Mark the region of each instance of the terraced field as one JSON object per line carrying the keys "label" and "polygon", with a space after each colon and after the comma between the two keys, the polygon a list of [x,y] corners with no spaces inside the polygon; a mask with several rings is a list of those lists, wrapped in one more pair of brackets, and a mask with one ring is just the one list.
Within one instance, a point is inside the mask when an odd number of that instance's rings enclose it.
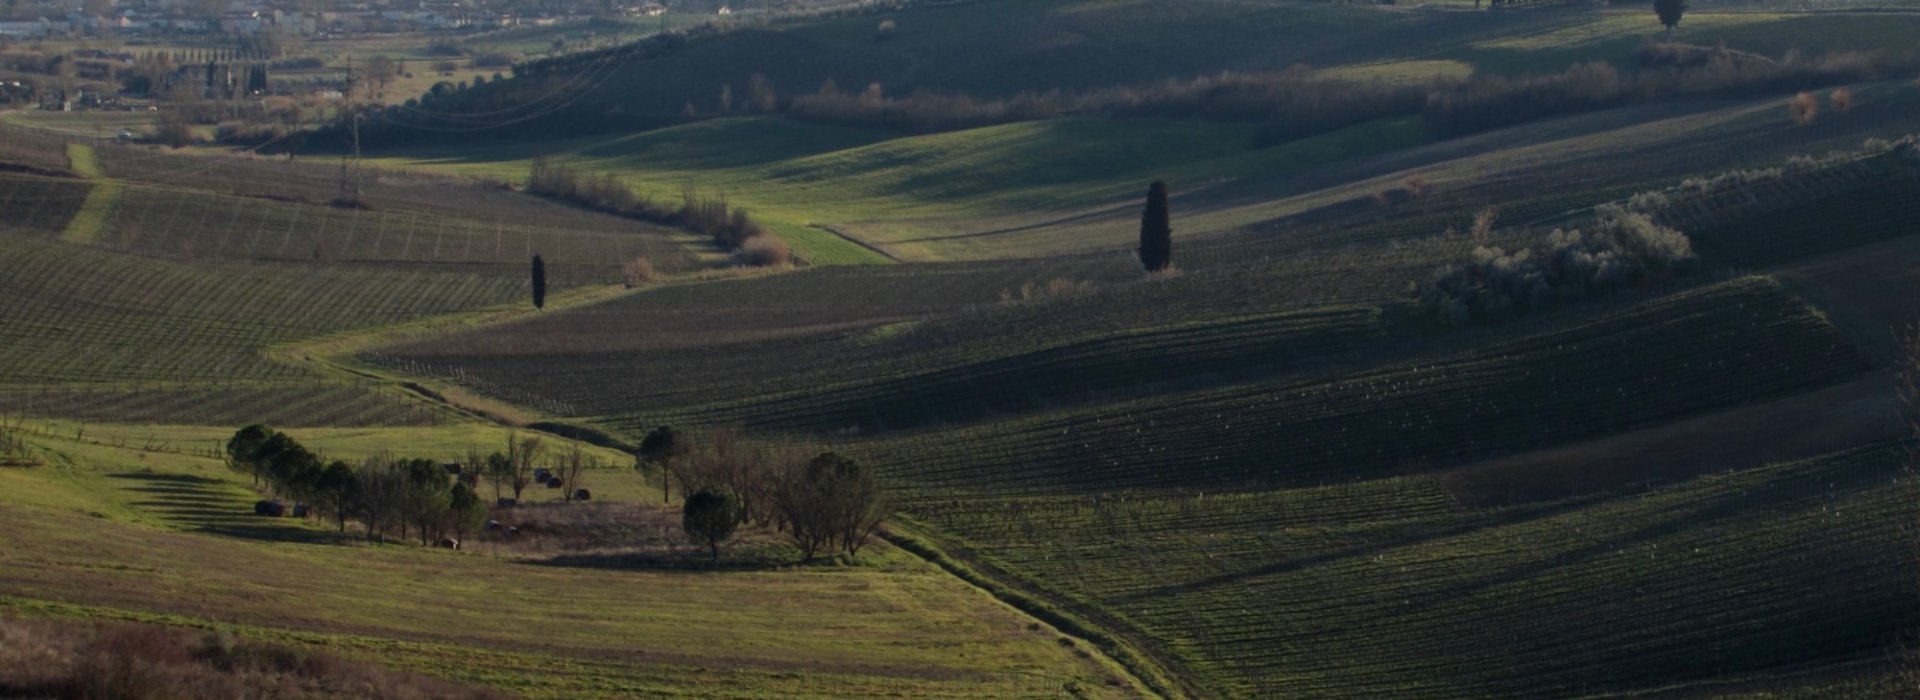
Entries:
{"label": "terraced field", "polygon": [[[655,198],[672,199],[689,183],[746,206],[788,238],[820,260],[881,262],[879,255],[839,237],[844,235],[903,260],[924,261],[1065,255],[1126,248],[1137,233],[1138,202],[1144,183],[1160,178],[1174,184],[1175,233],[1186,239],[1253,238],[1260,254],[1371,241],[1404,241],[1464,228],[1476,210],[1496,206],[1509,226],[1559,221],[1599,203],[1670,185],[1704,170],[1749,167],[1830,148],[1857,148],[1863,138],[1901,136],[1916,129],[1910,117],[1920,98],[1906,80],[1857,86],[1858,105],[1803,128],[1787,119],[1780,99],[1712,100],[1638,106],[1523,125],[1489,134],[1433,142],[1415,118],[1385,120],[1265,148],[1253,148],[1249,126],[1168,121],[1072,119],[991,127],[955,133],[905,137],[768,118],[710,120],[633,135],[480,149],[433,147],[390,151],[377,160],[383,165],[519,181],[536,155],[563,157],[589,171],[615,173]],[[1411,177],[1425,182],[1419,198],[1396,196]],[[1579,186],[1543,189],[1524,185],[1549,177]]]}
{"label": "terraced field", "polygon": [[524,276],[529,258],[536,253],[546,259],[553,288],[621,281],[621,262],[645,255],[661,274],[684,271],[695,265],[684,240],[666,236],[578,231],[544,226],[514,226],[470,218],[451,218],[408,212],[365,211],[148,188],[129,188],[105,223],[98,245],[139,255],[183,259],[282,261],[413,266],[423,269],[460,269],[503,277]]}
{"label": "terraced field", "polygon": [[[1417,143],[1425,138],[1410,120],[1368,125],[1276,147],[1251,151],[1252,126],[1156,120],[1119,121],[1075,119],[1007,125],[947,134],[890,139],[880,133],[796,123],[775,117],[705,121],[627,136],[576,141],[558,149],[553,145],[396,151],[376,160],[385,166],[417,168],[517,181],[525,178],[533,156],[562,156],[584,170],[616,174],[656,199],[671,199],[690,184],[708,192],[724,193],[807,252],[809,245],[850,246],[850,242],[821,239],[827,226],[899,258],[915,260],[999,257],[1012,251],[991,232],[1004,225],[1012,234],[1045,218],[1070,219],[1086,208],[1139,197],[1146,182],[1158,177],[1193,183],[1258,175],[1275,176],[1350,157]],[[1086,251],[1085,240],[1017,251],[1027,255]],[[1098,247],[1117,247],[1109,236]]]}
{"label": "terraced field", "polygon": [[0,220],[0,233],[32,235],[57,236],[76,215],[92,186],[83,180],[14,173],[0,172],[0,205],[9,215]]}
{"label": "terraced field", "polygon": [[[875,412],[853,407],[864,401],[907,401],[920,407],[888,416],[902,425],[924,422],[937,411],[971,416],[991,405],[1000,410],[1066,405],[1156,383],[1209,380],[1206,375],[1313,363],[1381,336],[1371,307],[1399,301],[1407,282],[1430,273],[1433,264],[1467,254],[1473,243],[1462,239],[1348,253],[1263,257],[1248,247],[1170,279],[1143,280],[1131,256],[1111,255],[995,262],[823,268],[772,276],[661,287],[566,313],[365,352],[367,361],[407,373],[446,378],[502,398],[569,415],[602,418],[626,427],[668,420],[760,420],[756,405],[774,396],[826,411],[806,397],[832,388],[848,401],[819,419],[865,425]],[[1076,379],[1053,372],[1084,362],[1101,362],[1107,369],[1086,368]],[[1045,328],[1045,334],[1006,334],[1006,328]],[[1156,351],[1176,354],[1162,364],[1147,361]],[[942,405],[942,397],[964,398],[960,404]]]}
{"label": "terraced field", "polygon": [[[1056,597],[1135,625],[1162,653],[1181,659],[1213,695],[1314,697],[1635,694],[1665,687],[1683,697],[1720,697],[1715,685],[1683,690],[1689,683],[1750,677],[1775,688],[1806,668],[1882,660],[1881,648],[1920,607],[1910,588],[1917,569],[1901,524],[1914,516],[1912,484],[1900,478],[1903,449],[1878,447],[1680,484],[1651,492],[1484,511],[1460,508],[1428,478],[1404,477],[1346,485],[1244,494],[1166,490],[1019,498],[992,491],[928,492],[910,506],[919,520],[948,534],[955,549]],[[1830,697],[1887,697],[1872,686]]]}
{"label": "terraced field", "polygon": [[[760,24],[595,75],[594,94],[555,119],[646,126],[589,138],[532,123],[475,140],[413,138],[370,159],[342,191],[340,161],[127,146],[14,127],[59,115],[6,116],[0,159],[0,423],[41,459],[0,463],[0,612],[79,619],[136,619],[236,631],[545,698],[662,696],[815,697],[1473,697],[1880,698],[1911,691],[1914,662],[1901,642],[1920,618],[1913,454],[1891,413],[1888,327],[1919,315],[1920,182],[1914,162],[1867,156],[1657,211],[1697,244],[1699,269],[1473,328],[1443,328],[1408,300],[1436,268],[1591,218],[1593,207],[1696,177],[1920,130],[1920,93],[1908,79],[1855,84],[1855,104],[1795,124],[1777,95],[1641,103],[1441,140],[1410,115],[1263,147],[1253,123],[1076,116],[925,136],[828,126],[714,104],[762,73],[784,98],[838,85],[1002,96],[1314,65],[1334,76],[1390,82],[1558,71],[1582,60],[1624,61],[1658,26],[1645,8],[1440,9],[1254,0],[982,0],[918,4],[883,15]],[[773,528],[756,528],[724,564],[706,565],[629,455],[599,448],[591,505],[630,510],[608,551],[528,553],[481,536],[463,552],[355,544],[316,524],[245,515],[258,493],[217,459],[222,437],[262,420],[337,458],[393,453],[453,459],[555,420],[631,442],[664,423],[696,440],[737,428],[748,445],[837,451],[877,471],[898,516],[861,556],[800,565]],[[720,270],[722,254],[697,237],[517,192],[536,155],[617,177],[661,203],[692,190],[746,207],[809,263],[796,268]],[[1683,42],[1761,52],[1910,49],[1920,15],[1895,9],[1818,15],[1706,1],[1676,31]],[[1146,182],[1172,181],[1176,270],[1147,277],[1133,255]],[[539,253],[555,292],[539,312],[528,303],[527,258]],[[623,263],[645,255],[662,276],[636,289],[619,288]],[[501,47],[566,32],[544,29],[477,41]],[[1469,233],[1476,213],[1492,210],[1497,228]]]}
{"label": "terraced field", "polygon": [[[25,215],[4,225],[61,231],[71,240],[142,255],[178,259],[250,260],[461,267],[510,276],[525,275],[526,261],[537,252],[548,262],[554,287],[621,281],[623,262],[645,255],[660,274],[671,274],[708,266],[701,258],[710,248],[691,234],[556,203],[470,180],[361,170],[355,181],[363,207],[328,206],[340,193],[339,169],[328,164],[221,155],[185,156],[125,145],[71,143],[46,133],[0,128],[0,159],[42,169],[74,172],[86,178],[69,182],[40,172],[0,174],[0,200]],[[65,163],[48,163],[47,151],[58,148],[65,154]]]}
{"label": "terraced field", "polygon": [[268,344],[359,326],[392,324],[423,316],[518,300],[525,282],[492,276],[423,270],[386,272],[303,267],[185,265],[17,238],[0,249],[0,258],[10,273],[0,284],[13,304],[7,317],[0,383],[32,383],[170,381],[217,383],[300,378],[303,371],[273,363],[259,353]]}
{"label": "terraced field", "polygon": [[443,425],[461,419],[452,413],[399,395],[376,383],[317,379],[307,381],[193,386],[161,383],[105,386],[77,385],[26,387],[0,387],[0,415],[13,419],[55,419],[102,423],[121,423],[169,426],[183,424],[229,426],[260,422],[287,427],[375,427]]}
{"label": "terraced field", "polygon": [[525,283],[518,278],[426,269],[347,269],[301,265],[165,262],[35,237],[8,235],[0,250],[0,264],[9,270],[0,287],[11,305],[0,326],[0,411],[15,415],[79,417],[108,421],[236,423],[253,416],[298,425],[423,424],[445,419],[438,412],[384,393],[267,358],[267,346],[349,328],[387,324],[523,299]]}
{"label": "terraced field", "polygon": [[1869,366],[1823,317],[1768,278],[1743,278],[1656,300],[1567,328],[1547,330],[1523,339],[1492,342],[1470,352],[1342,373],[1334,377],[1302,377],[1198,391],[949,430],[922,437],[877,441],[869,448],[875,459],[900,469],[900,478],[925,486],[990,486],[1006,492],[1168,487],[1249,488],[1347,481],[1439,467],[1465,459],[1527,449],[1673,419],[1703,409],[1734,404],[1847,376]]}
{"label": "terraced field", "polygon": [[536,252],[548,259],[549,286],[559,292],[620,281],[624,261],[646,255],[663,275],[702,267],[691,236],[460,181],[410,176],[366,184],[368,208],[350,209],[316,203],[338,191],[323,167],[216,156],[188,157],[122,146],[78,142],[40,132],[0,128],[0,156],[17,167],[1,173],[0,262],[11,272],[0,284],[13,306],[0,324],[0,414],[104,421],[229,424],[267,418],[284,425],[426,425],[448,420],[452,415],[360,378],[326,373],[267,357],[268,347],[317,336],[517,302],[527,299],[527,259]]}
{"label": "terraced field", "polygon": [[[1727,221],[1699,232],[1699,238],[1718,251],[1748,267],[1776,267],[1818,255],[1920,233],[1920,177],[1909,173],[1830,194],[1805,199],[1796,205]],[[1753,198],[1779,198],[1771,192],[1753,192]]]}

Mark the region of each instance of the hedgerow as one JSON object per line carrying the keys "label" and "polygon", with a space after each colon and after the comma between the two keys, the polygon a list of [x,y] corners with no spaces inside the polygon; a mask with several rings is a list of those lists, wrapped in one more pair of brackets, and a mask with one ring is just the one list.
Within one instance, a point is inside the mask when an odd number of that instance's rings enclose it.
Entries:
{"label": "hedgerow", "polygon": [[1696,259],[1687,235],[1656,223],[1647,215],[1619,205],[1601,205],[1597,221],[1587,229],[1556,229],[1544,238],[1510,250],[1499,246],[1477,246],[1469,262],[1443,269],[1418,289],[1419,303],[1426,312],[1449,325],[1462,325],[1499,320],[1575,299],[1608,293],[1641,281],[1662,279],[1690,271]]}

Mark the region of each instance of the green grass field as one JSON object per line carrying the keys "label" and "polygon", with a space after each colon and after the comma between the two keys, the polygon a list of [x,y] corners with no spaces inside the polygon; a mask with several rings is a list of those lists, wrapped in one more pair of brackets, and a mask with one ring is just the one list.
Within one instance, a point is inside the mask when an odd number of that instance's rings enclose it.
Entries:
{"label": "green grass field", "polygon": [[[402,545],[380,547],[335,543],[328,527],[252,517],[250,490],[215,459],[112,445],[116,430],[96,428],[85,443],[59,436],[31,438],[47,460],[40,468],[0,468],[0,519],[17,537],[0,557],[0,608],[14,613],[90,619],[132,619],[222,629],[500,688],[530,697],[733,696],[911,695],[921,697],[1058,694],[1124,695],[1130,691],[1123,675],[1077,655],[1054,634],[923,563],[882,547],[851,568],[726,572],[650,571],[455,554]],[[491,442],[499,432],[460,428],[454,432],[320,431],[300,435],[337,454]],[[636,476],[624,471],[596,479],[596,488]],[[209,430],[195,429],[168,434],[209,437]]]}
{"label": "green grass field", "polygon": [[99,237],[120,198],[122,191],[119,185],[105,181],[105,174],[92,147],[82,144],[71,144],[67,146],[71,170],[94,184],[77,211],[61,233],[61,240],[84,244],[91,243]]}
{"label": "green grass field", "polygon": [[[1560,71],[1583,60],[1625,63],[1659,26],[1647,9],[1570,6],[1478,11],[1466,0],[1380,6],[1265,0],[975,0],[742,28],[600,73],[567,117],[669,127],[588,135],[505,131],[383,145],[343,182],[338,154],[268,157],[208,146],[172,151],[85,138],[117,122],[98,115],[13,112],[0,122],[0,496],[0,615],[138,621],[233,632],[535,697],[1876,698],[1912,694],[1920,598],[1912,435],[1899,426],[1895,329],[1920,315],[1919,163],[1905,150],[1787,167],[1787,160],[1920,130],[1920,92],[1909,77],[1860,82],[1845,106],[1823,87],[1817,119],[1790,119],[1784,91],[1637,102],[1441,139],[1414,113],[1257,148],[1259,121],[1071,116],[918,136],[716,111],[722,85],[743,105],[754,73],[790,98],[821,84],[999,97],[1311,66],[1329,76],[1392,84]],[[547,430],[625,446],[668,423],[698,441],[726,432],[753,449],[833,450],[874,470],[895,512],[880,542],[811,564],[775,527],[748,528],[715,564],[681,530],[679,505],[626,452],[588,446],[590,504],[543,485],[487,513],[504,527],[463,536],[462,551],[362,541],[356,525],[250,515],[262,491],[220,459],[223,440],[249,422],[269,422],[331,460],[405,456],[457,462]],[[1535,299],[1511,316],[1456,328],[1415,300],[1436,271],[1591,228],[1595,206],[1657,189],[1671,196],[1650,215],[1687,233],[1698,258],[1656,271],[1593,245],[1479,275],[1488,295]],[[721,195],[790,243],[805,265],[747,270],[694,234],[533,197],[517,187],[540,156],[620,179],[657,204]],[[1772,56],[1910,47],[1920,16],[1900,8],[1814,13],[1772,0],[1755,6],[1700,2],[1674,37]],[[468,49],[525,52],[647,35],[658,23],[511,30],[466,39]],[[1171,182],[1175,269],[1147,276],[1136,257],[1143,190],[1154,179]],[[388,87],[397,96],[452,77],[431,74],[423,37],[407,34],[308,49],[406,57],[415,76]],[[1689,196],[1684,180],[1758,166],[1790,173]],[[527,262],[546,261],[551,293],[534,309]],[[644,255],[659,275],[628,287],[622,266]],[[728,483],[745,497],[779,500],[786,485]],[[1532,285],[1591,273],[1592,287]]]}
{"label": "green grass field", "polygon": [[[589,171],[614,173],[656,200],[672,200],[687,185],[726,196],[768,222],[808,257],[839,262],[872,261],[874,253],[815,233],[794,236],[794,232],[828,227],[846,232],[898,258],[916,260],[969,259],[1057,253],[1124,245],[1124,232],[1101,230],[1098,238],[1057,231],[1039,242],[982,231],[1000,224],[1016,230],[1040,217],[1066,219],[1137,196],[1156,177],[1191,183],[1278,176],[1315,165],[1417,143],[1424,138],[1410,121],[1374,124],[1275,147],[1253,150],[1250,126],[1168,121],[1065,120],[1014,124],[955,133],[888,139],[862,131],[759,118],[708,121],[626,137],[571,143],[560,153]],[[557,155],[550,145],[487,150],[427,151],[381,156],[379,164],[523,180],[534,155]]]}

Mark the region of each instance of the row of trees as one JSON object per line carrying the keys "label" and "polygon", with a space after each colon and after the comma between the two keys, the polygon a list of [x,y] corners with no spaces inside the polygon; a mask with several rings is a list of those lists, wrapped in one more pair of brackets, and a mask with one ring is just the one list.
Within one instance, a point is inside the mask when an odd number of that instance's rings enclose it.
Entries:
{"label": "row of trees", "polygon": [[16,430],[0,424],[0,466],[25,465],[37,464],[38,460]]}
{"label": "row of trees", "polygon": [[[1284,142],[1392,116],[1418,115],[1435,135],[1450,136],[1489,130],[1538,118],[1687,95],[1752,94],[1817,87],[1920,72],[1920,55],[1913,52],[1836,52],[1815,59],[1796,55],[1778,61],[1733,50],[1651,42],[1640,48],[1625,70],[1604,62],[1580,63],[1560,73],[1513,78],[1492,74],[1432,79],[1424,84],[1387,84],[1330,78],[1303,66],[1272,73],[1222,74],[1142,86],[1122,86],[1066,95],[1057,91],[993,100],[952,93],[925,92],[890,98],[877,83],[856,94],[843,92],[830,80],[815,93],[782,99],[763,76],[755,76],[748,104],[754,112],[781,112],[801,120],[914,133],[931,133],[1074,114],[1119,117],[1157,116],[1260,123],[1256,146]],[[732,111],[731,89],[723,91],[722,111]]]}
{"label": "row of trees", "polygon": [[383,542],[396,531],[402,540],[414,533],[424,545],[450,533],[459,538],[485,524],[490,509],[466,482],[455,482],[446,468],[434,460],[373,456],[356,465],[340,460],[327,460],[284,433],[256,424],[239,429],[224,445],[229,468],[251,476],[274,497],[311,505],[324,516],[332,516],[343,534],[352,519],[364,524],[368,540]]}
{"label": "row of trees", "polygon": [[[603,211],[663,225],[682,227],[712,239],[716,246],[728,251],[757,250],[765,247],[753,245],[756,239],[775,240],[744,208],[733,206],[725,196],[704,196],[691,186],[682,191],[678,206],[664,205],[640,194],[612,173],[592,174],[544,157],[537,157],[531,165],[527,188],[529,192]],[[788,262],[785,255],[774,256],[746,255],[741,258],[750,264],[775,265]]]}
{"label": "row of trees", "polygon": [[[491,508],[472,488],[483,479],[492,486],[496,500],[519,500],[528,487],[543,481],[561,487],[571,502],[584,473],[600,465],[576,443],[550,456],[540,437],[509,435],[504,450],[484,456],[470,449],[460,470],[472,478],[455,479],[449,467],[432,460],[375,456],[356,464],[324,458],[286,434],[259,424],[239,429],[224,445],[228,464],[274,497],[309,505],[345,532],[351,520],[362,523],[369,541],[415,537],[424,545],[449,535],[461,539],[487,522]],[[685,495],[682,524],[688,535],[717,555],[742,525],[769,528],[787,536],[809,562],[822,553],[839,551],[855,556],[886,519],[890,507],[872,470],[833,452],[812,453],[794,446],[765,447],[750,445],[733,431],[719,431],[698,442],[664,425],[650,433],[640,448],[641,458],[636,467],[656,474],[667,498],[676,484]]]}
{"label": "row of trees", "polygon": [[654,469],[666,496],[674,483],[688,496],[683,506],[683,525],[689,536],[710,548],[717,559],[719,548],[742,524],[769,527],[788,536],[808,562],[823,552],[841,551],[855,556],[886,518],[890,507],[871,469],[833,452],[813,453],[795,446],[762,447],[749,444],[733,431],[722,430],[697,443],[667,425],[651,431],[640,447],[641,467]]}

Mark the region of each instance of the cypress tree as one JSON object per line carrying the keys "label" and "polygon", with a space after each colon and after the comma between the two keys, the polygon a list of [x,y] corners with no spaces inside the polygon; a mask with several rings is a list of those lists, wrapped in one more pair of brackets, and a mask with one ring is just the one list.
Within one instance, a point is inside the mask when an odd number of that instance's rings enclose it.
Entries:
{"label": "cypress tree", "polygon": [[1671,36],[1673,30],[1680,22],[1688,7],[1688,0],[1655,0],[1654,8],[1661,23],[1666,29],[1668,35]]}
{"label": "cypress tree", "polygon": [[1141,226],[1139,256],[1143,265],[1148,272],[1159,272],[1170,266],[1172,253],[1170,220],[1167,185],[1161,181],[1154,181],[1150,187]]}
{"label": "cypress tree", "polygon": [[546,292],[546,280],[543,259],[538,255],[534,255],[531,264],[531,274],[533,303],[537,309],[543,309]]}

